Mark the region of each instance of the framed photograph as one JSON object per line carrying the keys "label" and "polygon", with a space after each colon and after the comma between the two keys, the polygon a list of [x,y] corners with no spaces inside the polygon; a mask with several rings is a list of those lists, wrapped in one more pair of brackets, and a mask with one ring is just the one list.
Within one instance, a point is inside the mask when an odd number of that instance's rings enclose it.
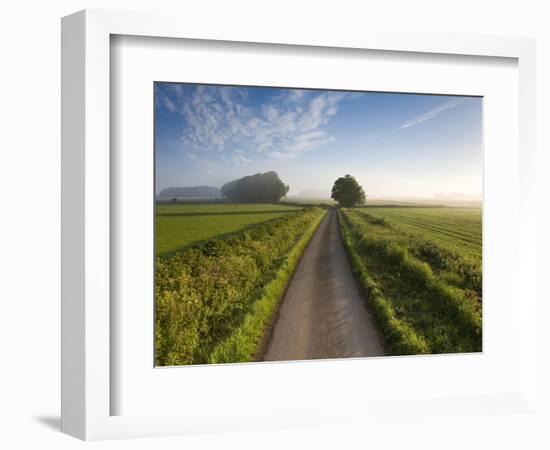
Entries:
{"label": "framed photograph", "polygon": [[468,96],[158,82],[155,86],[155,250],[155,362],[157,366],[478,352],[482,352],[482,97]]}
{"label": "framed photograph", "polygon": [[519,413],[530,408],[535,396],[534,311],[534,214],[531,177],[534,171],[534,43],[530,39],[441,34],[403,34],[380,31],[318,35],[269,27],[207,28],[190,18],[93,10],[63,18],[63,177],[62,430],[87,440],[291,426],[416,415],[436,404],[441,414],[491,414],[505,408]]}

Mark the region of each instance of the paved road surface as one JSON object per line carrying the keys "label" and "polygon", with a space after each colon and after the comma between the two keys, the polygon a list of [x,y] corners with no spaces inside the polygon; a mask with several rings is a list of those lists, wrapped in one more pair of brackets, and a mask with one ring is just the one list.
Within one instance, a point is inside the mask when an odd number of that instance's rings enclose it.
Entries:
{"label": "paved road surface", "polygon": [[382,344],[372,318],[365,308],[364,302],[360,296],[345,252],[339,228],[336,210],[329,210],[307,247],[297,267],[286,293],[273,329],[273,333],[264,356],[264,361],[276,361],[352,357],[379,356],[384,354]]}

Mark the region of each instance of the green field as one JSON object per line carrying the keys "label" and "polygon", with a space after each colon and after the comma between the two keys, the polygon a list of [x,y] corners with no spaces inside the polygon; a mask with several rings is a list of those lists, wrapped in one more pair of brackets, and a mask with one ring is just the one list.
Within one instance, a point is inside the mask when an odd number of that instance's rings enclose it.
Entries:
{"label": "green field", "polygon": [[391,221],[394,225],[407,233],[419,235],[441,246],[458,252],[466,257],[481,260],[482,226],[481,208],[411,207],[370,207],[363,209],[365,213],[381,217]]}
{"label": "green field", "polygon": [[[156,258],[155,277],[155,357],[157,366],[252,361],[257,353],[267,327],[282,296],[302,253],[325,213],[321,208],[296,209],[286,213],[275,205],[214,205],[196,212],[205,227],[212,221],[217,222],[222,232],[223,238],[211,238],[202,245],[189,247],[175,253],[170,257]],[[255,226],[227,235],[229,229],[221,227],[231,211],[249,211],[258,218]],[[175,206],[159,208],[162,216],[172,210],[186,212],[183,222],[193,217],[190,208]],[[266,211],[272,210],[275,214],[259,213],[261,206]],[[220,212],[209,217],[205,217],[204,212]],[[267,221],[264,217],[276,218]]]}
{"label": "green field", "polygon": [[344,239],[357,276],[388,344],[390,354],[446,353],[481,351],[482,283],[482,235],[481,209],[426,207],[367,207],[340,211],[340,216]]}
{"label": "green field", "polygon": [[207,240],[216,237],[226,236],[244,229],[282,216],[288,213],[296,211],[300,208],[289,205],[269,204],[240,204],[218,203],[158,203],[156,210],[156,256],[162,256],[171,255],[176,251]]}
{"label": "green field", "polygon": [[[155,273],[156,319],[156,365],[176,365],[252,361],[256,359],[266,332],[302,253],[325,213],[324,208],[274,204],[235,204],[211,203],[157,203],[156,230],[157,260]],[[366,207],[338,210],[341,232],[356,277],[383,337],[388,355],[477,352],[482,350],[482,209],[377,205]]]}

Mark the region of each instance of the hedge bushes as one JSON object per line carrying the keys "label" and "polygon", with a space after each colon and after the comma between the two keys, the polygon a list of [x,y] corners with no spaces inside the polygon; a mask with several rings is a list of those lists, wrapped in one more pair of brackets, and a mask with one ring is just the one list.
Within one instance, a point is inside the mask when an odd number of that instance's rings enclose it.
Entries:
{"label": "hedge bushes", "polygon": [[[161,366],[195,364],[215,362],[221,353],[227,359],[228,352],[219,348],[247,322],[254,321],[253,333],[249,328],[246,342],[240,342],[249,349],[238,356],[240,360],[251,358],[262,335],[263,328],[269,319],[269,311],[274,309],[286,285],[285,273],[289,271],[289,257],[297,261],[324,213],[320,208],[310,208],[262,224],[226,239],[213,239],[201,246],[185,250],[168,259],[157,258],[155,275],[156,315],[156,364]],[[273,291],[273,283],[279,279],[279,288]],[[263,311],[256,304],[263,299]],[[292,251],[298,243],[300,251]],[[271,301],[264,300],[267,295]]]}

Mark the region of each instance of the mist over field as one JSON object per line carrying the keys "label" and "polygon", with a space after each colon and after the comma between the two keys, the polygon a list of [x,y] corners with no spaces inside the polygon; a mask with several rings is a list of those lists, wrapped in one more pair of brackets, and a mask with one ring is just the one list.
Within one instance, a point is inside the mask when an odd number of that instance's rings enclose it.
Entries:
{"label": "mist over field", "polygon": [[368,199],[389,199],[405,201],[409,199],[436,200],[442,202],[481,200],[482,179],[481,98],[447,96],[248,87],[238,87],[168,83],[157,83],[155,88],[156,98],[156,192],[172,187],[212,186],[218,188],[229,181],[253,174],[275,171],[289,188],[288,197],[329,198],[334,179],[351,172],[364,188]]}

